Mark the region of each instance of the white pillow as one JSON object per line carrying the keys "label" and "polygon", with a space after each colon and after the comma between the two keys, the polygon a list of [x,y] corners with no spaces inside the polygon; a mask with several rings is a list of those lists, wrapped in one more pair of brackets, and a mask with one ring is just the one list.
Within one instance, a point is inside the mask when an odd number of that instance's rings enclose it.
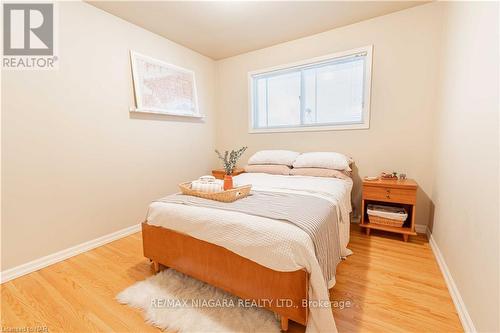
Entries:
{"label": "white pillow", "polygon": [[248,161],[248,164],[252,165],[255,164],[271,164],[286,165],[291,166],[294,162],[296,158],[301,154],[293,151],[283,150],[262,150],[252,155]]}
{"label": "white pillow", "polygon": [[339,170],[352,171],[349,165],[351,163],[351,159],[340,153],[332,152],[310,152],[301,154],[297,157],[293,164],[293,168],[322,168]]}

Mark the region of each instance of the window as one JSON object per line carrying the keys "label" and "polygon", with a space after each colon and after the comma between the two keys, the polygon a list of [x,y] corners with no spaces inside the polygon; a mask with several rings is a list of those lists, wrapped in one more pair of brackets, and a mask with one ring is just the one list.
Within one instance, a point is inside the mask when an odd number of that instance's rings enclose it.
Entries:
{"label": "window", "polygon": [[369,106],[371,79],[371,60],[372,46],[319,58],[303,62],[272,69],[249,73],[250,95],[250,132],[301,131],[310,130],[360,129],[369,127]]}

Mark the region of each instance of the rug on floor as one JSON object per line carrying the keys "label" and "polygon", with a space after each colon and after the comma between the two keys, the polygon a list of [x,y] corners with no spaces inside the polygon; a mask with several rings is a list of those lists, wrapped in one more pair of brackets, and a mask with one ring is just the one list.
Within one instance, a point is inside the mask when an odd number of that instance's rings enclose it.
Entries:
{"label": "rug on floor", "polygon": [[117,295],[117,299],[120,303],[144,310],[145,321],[164,330],[183,332],[280,332],[279,322],[271,311],[256,307],[230,294],[219,289],[171,269],[166,269],[157,274],[129,287]]}

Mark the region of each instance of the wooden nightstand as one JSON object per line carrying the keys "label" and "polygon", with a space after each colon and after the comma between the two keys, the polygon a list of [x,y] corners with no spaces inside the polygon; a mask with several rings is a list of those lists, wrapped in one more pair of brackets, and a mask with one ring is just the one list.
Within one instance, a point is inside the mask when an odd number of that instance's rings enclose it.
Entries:
{"label": "wooden nightstand", "polygon": [[[408,241],[409,235],[416,235],[415,226],[416,196],[418,185],[413,179],[399,180],[383,180],[379,179],[374,181],[363,180],[362,203],[361,227],[366,228],[366,232],[369,236],[371,229],[383,230],[403,234],[403,241]],[[409,216],[402,227],[398,227],[370,224],[366,212],[368,203],[404,207],[407,211]]]}
{"label": "wooden nightstand", "polygon": [[[215,178],[220,179],[224,179],[225,171],[224,169],[214,169],[213,171],[212,169],[212,174]],[[235,168],[232,175],[235,176],[245,172],[244,169],[240,168]]]}

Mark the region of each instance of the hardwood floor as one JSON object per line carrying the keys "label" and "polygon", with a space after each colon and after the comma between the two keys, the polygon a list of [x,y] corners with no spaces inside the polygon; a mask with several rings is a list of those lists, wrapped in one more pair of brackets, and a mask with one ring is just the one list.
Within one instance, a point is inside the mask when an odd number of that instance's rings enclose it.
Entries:
{"label": "hardwood floor", "polygon": [[[462,328],[440,271],[425,236],[420,235],[405,243],[396,235],[375,232],[369,237],[361,233],[358,226],[353,226],[350,247],[355,253],[339,265],[336,284],[331,293],[331,299],[351,303],[351,307],[335,308],[334,315],[339,332],[463,332]],[[1,326],[4,332],[11,328],[34,328],[41,332],[160,332],[160,330],[145,323],[140,311],[118,303],[114,299],[116,294],[135,282],[152,275],[150,264],[142,255],[141,235],[138,233],[106,245],[1,285]],[[291,323],[289,332],[303,332],[304,328],[297,324]]]}

